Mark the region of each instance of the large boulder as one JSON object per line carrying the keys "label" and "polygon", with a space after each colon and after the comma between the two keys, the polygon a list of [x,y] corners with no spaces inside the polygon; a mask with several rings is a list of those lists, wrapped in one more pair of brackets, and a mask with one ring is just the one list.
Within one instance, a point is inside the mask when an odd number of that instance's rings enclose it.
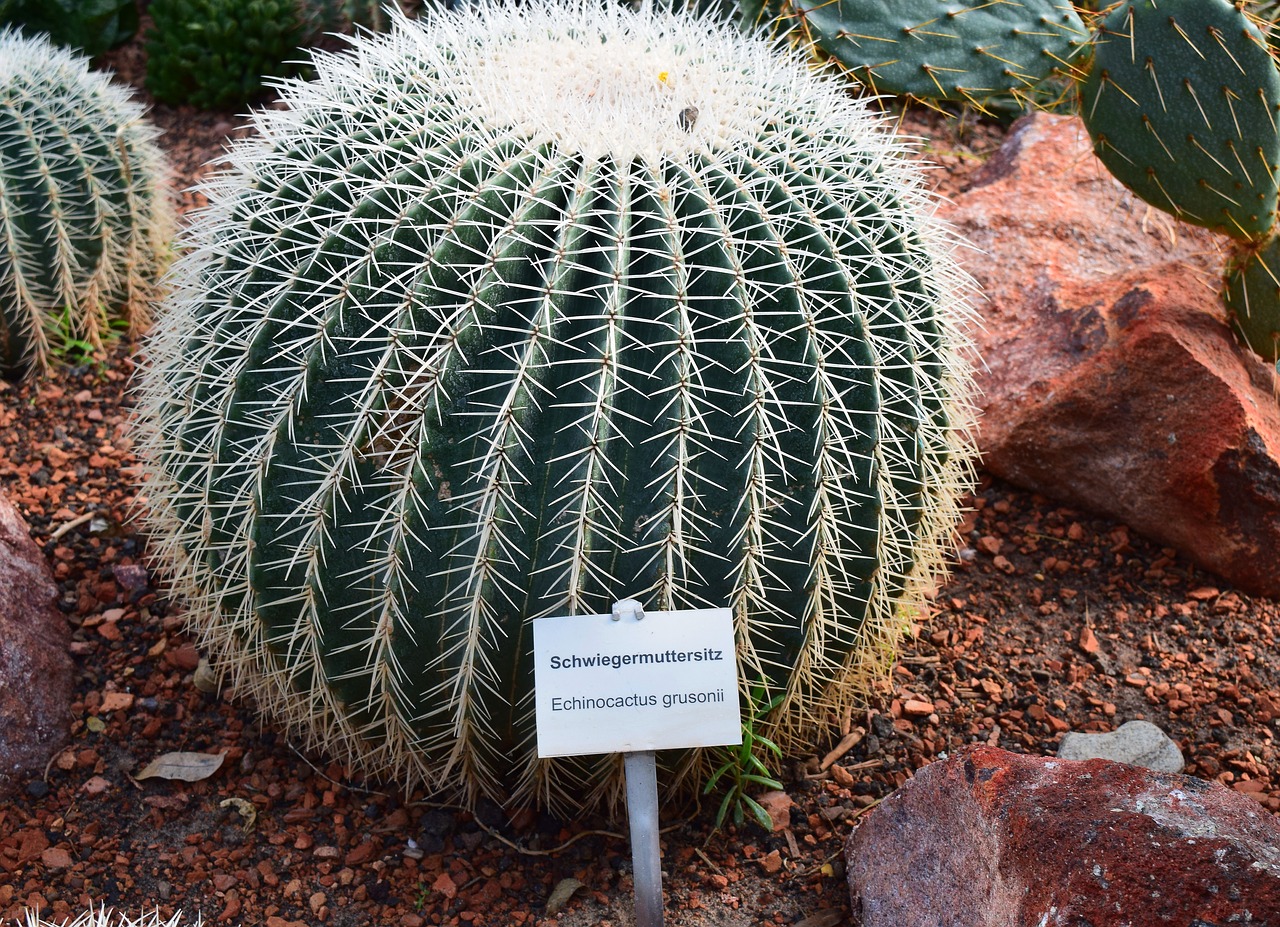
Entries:
{"label": "large boulder", "polygon": [[1280,823],[1252,799],[1205,780],[1097,759],[1077,762],[1019,755],[990,747],[979,747],[927,766],[865,817],[845,846],[854,923],[867,927],[1019,927],[1023,925],[1128,925],[1132,927],[1208,924],[1280,924]]}
{"label": "large boulder", "polygon": [[1130,195],[1096,160],[1079,119],[1036,114],[1016,124],[1004,145],[943,213],[976,248],[963,260],[985,291],[984,328],[977,337],[984,364],[978,378],[983,393],[979,440],[985,469],[1014,483],[1117,519],[1251,593],[1280,597],[1280,414],[1274,373],[1262,360],[1236,346],[1218,296],[1225,238],[1181,225]]}
{"label": "large boulder", "polygon": [[66,741],[73,684],[73,665],[68,650],[71,629],[53,604],[58,591],[45,558],[30,536],[28,527],[10,503],[0,496],[0,683],[0,785],[0,799],[11,793],[29,777],[42,773],[52,753]]}

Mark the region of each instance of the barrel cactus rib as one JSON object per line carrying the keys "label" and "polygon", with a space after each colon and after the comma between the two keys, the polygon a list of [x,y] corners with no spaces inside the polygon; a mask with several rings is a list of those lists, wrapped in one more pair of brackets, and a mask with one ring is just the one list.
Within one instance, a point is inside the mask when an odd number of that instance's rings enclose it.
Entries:
{"label": "barrel cactus rib", "polygon": [[[930,504],[951,514],[947,431],[966,409],[963,286],[900,150],[862,106],[795,59],[709,19],[560,0],[543,8],[492,7],[398,23],[388,36],[357,38],[351,56],[317,56],[317,81],[284,85],[285,109],[259,115],[259,136],[238,143],[175,273],[177,291],[153,344],[140,398],[159,547],[175,561],[213,660],[297,735],[364,768],[477,799],[538,802],[563,811],[618,801],[622,770],[615,757],[537,760],[532,697],[531,624],[557,614],[607,611],[615,598],[638,594],[649,608],[734,607],[743,685],[787,693],[786,705],[761,728],[798,744],[882,673],[900,620],[939,554],[941,516],[914,513]],[[691,776],[699,758],[673,757],[668,776]]]}
{"label": "barrel cactus rib", "polygon": [[[90,308],[86,313],[86,327],[91,328],[98,315],[95,303],[102,279],[85,278],[82,268],[94,247],[101,253],[101,241],[91,234],[98,217],[87,214],[74,187],[84,182],[84,174],[74,171],[74,163],[66,160],[69,140],[59,120],[66,114],[51,111],[44,99],[33,94],[28,87],[18,87],[10,92],[5,107],[7,117],[24,135],[25,150],[16,156],[11,147],[5,155],[15,163],[25,162],[26,198],[44,205],[39,219],[47,219],[47,225],[28,225],[29,240],[41,246],[35,254],[42,276],[52,284],[47,297],[52,305],[61,307],[79,305],[83,298]],[[50,328],[49,337],[56,337],[56,316],[46,312],[41,319]],[[82,232],[73,243],[70,227]],[[48,361],[39,357],[37,364],[42,367]]]}
{"label": "barrel cactus rib", "polygon": [[[814,405],[813,431],[823,434],[823,418],[830,415],[829,403],[844,392],[831,389],[829,366],[841,361],[840,343],[851,336],[862,335],[854,344],[865,344],[868,332],[844,276],[843,262],[823,259],[822,250],[832,251],[820,232],[804,218],[790,214],[795,202],[775,187],[770,175],[742,164],[732,173],[747,176],[752,186],[740,193],[751,201],[749,212],[764,217],[762,229],[771,238],[768,253],[782,253],[787,276],[784,289],[799,293],[798,318],[804,321],[808,349],[792,362],[792,369],[776,371],[771,381],[811,382],[803,401]],[[832,674],[824,668],[826,652],[818,643],[826,638],[829,610],[822,607],[822,597],[829,594],[830,587],[814,580],[814,573],[825,566],[821,560],[832,546],[860,564],[846,563],[847,572],[867,583],[876,561],[865,549],[879,531],[863,529],[861,541],[847,536],[840,545],[832,545],[832,533],[839,530],[841,512],[822,506],[820,491],[823,473],[833,471],[830,456],[838,450],[829,444],[819,444],[811,461],[812,502],[801,499],[796,507],[810,536],[805,538],[809,574],[803,581],[811,590],[796,638],[803,639],[808,646],[793,644],[780,650],[778,641],[766,648],[780,655],[789,670],[787,699],[795,706],[803,705],[812,691],[824,689]],[[872,480],[871,448],[879,434],[875,418],[868,421],[864,409],[856,425],[836,430],[865,436],[855,470],[867,488],[860,491],[862,507],[880,495]],[[785,423],[807,436],[811,430],[794,410],[801,398],[776,399],[779,389],[771,385],[767,392],[778,406],[787,406]],[[795,451],[778,448],[778,479],[795,484],[799,474],[787,475],[788,459]],[[869,345],[864,356],[854,361],[853,370],[869,379],[876,364]],[[765,323],[760,339],[762,345],[787,341]],[[763,497],[757,508],[757,519],[776,505]],[[802,546],[778,540],[781,547],[794,551],[797,558],[806,552]],[[858,535],[858,522],[851,520],[843,527],[848,534]],[[778,669],[762,665],[762,677],[775,678]],[[874,391],[863,390],[865,400],[874,408]],[[760,196],[775,201],[771,209],[766,209]],[[842,289],[846,298],[833,303],[833,297]],[[791,245],[784,253],[778,246],[784,240]],[[784,718],[792,705],[783,704]]]}
{"label": "barrel cactus rib", "polygon": [[[868,321],[868,335],[879,348],[877,364],[885,370],[884,390],[885,422],[885,471],[898,484],[901,506],[895,506],[891,517],[899,526],[890,537],[901,540],[904,551],[913,548],[912,529],[921,509],[919,504],[924,485],[917,436],[925,410],[921,396],[923,382],[915,373],[917,357],[911,334],[921,335],[919,321],[908,319],[909,311],[895,273],[883,274],[880,266],[867,267],[857,292]],[[846,261],[856,263],[873,254],[891,268],[893,251],[885,247],[886,241],[869,242],[857,227],[846,229],[835,226],[841,244],[829,241],[823,244],[843,254]],[[789,198],[794,208],[804,207],[812,216],[833,201],[822,177],[806,173],[803,159],[793,158],[808,183]],[[909,557],[896,572],[908,573]],[[844,198],[857,198],[857,194],[847,193]]]}
{"label": "barrel cactus rib", "polygon": [[[426,694],[425,705],[438,705],[438,712],[449,718],[445,731],[451,744],[449,756],[443,760],[441,775],[447,777],[458,763],[464,780],[486,779],[479,768],[473,767],[481,754],[465,748],[469,738],[455,729],[459,716],[465,719],[464,724],[482,723],[483,715],[478,716],[465,706],[474,696],[474,684],[469,681],[482,671],[476,645],[482,631],[489,600],[479,593],[495,574],[488,568],[469,573],[474,593],[464,599],[471,611],[460,609],[451,626],[461,626],[464,632],[456,635],[446,626],[440,653],[436,658],[449,672],[442,672],[441,691]],[[466,488],[458,487],[459,507],[468,509],[490,533],[502,515],[493,509],[515,502],[511,477],[503,471],[501,459],[492,459],[476,468],[481,488],[474,500],[465,499]],[[310,498],[287,502],[285,513],[311,509],[318,515],[303,537],[290,536],[286,525],[276,532],[289,548],[304,550],[314,548],[329,526],[320,516],[330,510],[321,500],[337,483],[330,479],[328,486],[318,487]],[[366,436],[359,426],[348,431],[341,459],[329,462],[326,470],[331,476],[351,469],[363,446],[356,438],[364,438],[376,448],[378,436]],[[469,208],[476,219],[489,212],[483,197],[510,176],[496,165],[490,176],[491,185],[477,187],[470,196],[470,205],[460,212],[465,217]],[[449,252],[456,263],[475,253],[475,246],[447,236],[437,246],[440,251]],[[350,361],[364,339],[363,331],[346,335],[336,334],[335,338],[354,342],[345,350],[335,353],[333,367]],[[339,371],[323,368],[318,376],[317,414],[323,415],[333,396],[318,386]],[[376,370],[358,380],[365,385],[367,413],[378,394]],[[477,317],[478,300],[463,321],[473,334],[482,324]],[[453,345],[439,363],[445,371],[465,347]],[[277,425],[277,431],[297,431],[298,416],[305,411],[301,409],[290,421]],[[488,551],[490,535],[483,534],[473,544],[478,551]],[[305,626],[300,620],[282,618],[279,622],[284,628]],[[347,732],[340,737],[346,747],[361,741]],[[272,496],[270,480],[256,491],[261,496]],[[282,490],[287,493],[290,477],[287,470],[281,473]],[[487,447],[500,447],[506,442],[494,434]],[[509,427],[512,421],[500,414],[494,420]],[[454,288],[445,280],[435,282],[443,291]],[[447,264],[449,259],[441,256],[433,267]],[[462,655],[456,664],[449,658],[454,651]],[[513,394],[519,391],[519,381],[512,388]],[[449,269],[449,276],[458,276],[456,270]],[[425,753],[432,755],[429,746],[424,746]],[[318,654],[311,659],[321,660]]]}
{"label": "barrel cactus rib", "polygon": [[6,254],[10,255],[5,277],[0,282],[0,300],[0,370],[14,370],[27,361],[37,370],[47,366],[50,344],[44,320],[28,308],[40,304],[36,293],[40,278],[29,280],[29,268],[40,266],[30,259],[30,244],[19,228],[20,217],[16,203],[16,184],[6,171],[0,169],[0,235]]}
{"label": "barrel cactus rib", "polygon": [[[242,444],[227,444],[224,456],[228,468],[234,468],[237,460],[241,454],[245,454],[251,459],[266,452],[265,443],[274,440],[280,422],[268,418],[261,432],[263,445],[246,447]],[[248,511],[254,496],[253,484],[249,482],[239,494],[241,513],[232,513],[229,534],[234,535],[239,523],[248,516]],[[277,407],[287,411],[292,408],[293,397],[302,390],[303,382],[300,377],[295,379],[293,387],[284,389],[282,395],[283,403]],[[265,339],[266,350],[272,352],[279,352],[282,346],[273,331]],[[290,303],[287,294],[275,302],[282,312],[290,311]],[[297,345],[301,349],[314,348],[319,342],[319,338],[313,337]],[[224,327],[210,344],[210,348],[217,348],[227,335]],[[279,354],[280,362],[298,365],[301,359],[289,361],[286,354]],[[255,316],[256,306],[250,305],[246,317],[251,321]],[[235,380],[234,376],[219,381],[228,386],[234,384]],[[275,698],[278,694],[260,693],[269,700]],[[223,405],[230,403],[230,393],[225,398]],[[412,326],[406,325],[407,329],[412,330]],[[214,501],[206,497],[207,502]],[[249,360],[246,354],[245,363]]]}
{"label": "barrel cactus rib", "polygon": [[[925,592],[918,578],[935,575],[940,565],[940,542],[959,514],[952,500],[955,487],[970,479],[963,449],[975,412],[954,402],[956,377],[966,375],[946,362],[947,354],[940,346],[964,342],[954,320],[934,314],[938,294],[930,292],[929,276],[910,257],[923,249],[906,247],[899,239],[908,234],[908,223],[860,223],[852,228],[857,238],[865,227],[880,239],[868,251],[865,243],[841,249],[844,260],[852,263],[872,252],[891,270],[893,296],[889,304],[899,304],[910,324],[897,332],[909,336],[923,375],[918,381],[918,403],[906,418],[907,433],[898,437],[900,448],[917,430],[919,447],[903,459],[906,469],[899,468],[898,480],[907,488],[894,517],[900,528],[881,537],[897,551],[884,550],[883,561],[898,564],[905,584],[877,591],[885,599],[923,602]],[[834,201],[862,203],[872,216],[889,206],[889,215],[903,206],[883,193],[893,187],[876,188],[886,202],[871,204],[856,180],[818,159],[812,160],[793,151],[789,153],[793,166],[810,182],[797,191],[798,201],[805,202],[813,215],[822,212]],[[870,638],[893,639],[902,631],[898,620],[887,614],[888,619]],[[794,136],[812,142],[805,130],[798,129]],[[851,231],[837,227],[847,242]],[[875,279],[875,270],[868,269],[869,278]],[[918,453],[918,462],[912,462],[912,453]],[[894,354],[904,349],[890,346]],[[898,575],[892,568],[882,573]]]}

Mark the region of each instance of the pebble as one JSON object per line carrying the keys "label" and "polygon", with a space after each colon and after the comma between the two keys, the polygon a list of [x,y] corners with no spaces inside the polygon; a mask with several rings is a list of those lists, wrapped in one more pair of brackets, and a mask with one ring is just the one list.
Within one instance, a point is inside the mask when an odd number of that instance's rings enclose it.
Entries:
{"label": "pebble", "polygon": [[756,799],[769,815],[773,825],[773,832],[779,832],[790,826],[790,815],[794,802],[785,791],[771,790],[758,795]]}
{"label": "pebble", "polygon": [[100,776],[93,776],[84,783],[82,790],[89,795],[99,795],[106,791],[111,787],[111,782]]}
{"label": "pebble", "polygon": [[1081,760],[1099,758],[1164,772],[1177,773],[1183,770],[1185,762],[1179,746],[1156,725],[1144,720],[1134,720],[1124,723],[1114,731],[1105,733],[1089,733],[1071,732],[1064,734],[1057,752],[1058,759]]}
{"label": "pebble", "polygon": [[41,861],[46,868],[57,870],[64,869],[70,867],[73,861],[70,855],[66,849],[59,847],[51,847],[44,850],[41,855]]}
{"label": "pebble", "polygon": [[452,900],[457,894],[458,890],[456,884],[450,875],[446,872],[442,872],[433,882],[431,887],[434,891],[438,892],[446,898]]}
{"label": "pebble", "polygon": [[29,781],[25,790],[28,795],[33,798],[38,799],[44,798],[50,792],[48,784],[40,779]]}

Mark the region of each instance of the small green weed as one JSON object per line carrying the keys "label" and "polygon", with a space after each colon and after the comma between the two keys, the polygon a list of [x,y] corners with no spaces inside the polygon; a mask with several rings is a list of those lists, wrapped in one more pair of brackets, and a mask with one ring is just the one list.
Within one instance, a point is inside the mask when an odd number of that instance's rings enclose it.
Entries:
{"label": "small green weed", "polygon": [[748,794],[749,790],[761,788],[780,789],[784,786],[773,777],[761,754],[772,754],[775,759],[781,759],[782,753],[778,745],[756,731],[757,720],[765,716],[779,705],[784,697],[780,692],[766,702],[764,686],[753,687],[748,699],[742,727],[742,741],[740,745],[717,748],[720,764],[710,775],[703,789],[704,796],[721,787],[727,791],[717,810],[714,827],[720,830],[731,811],[733,823],[739,827],[744,823],[747,813],[766,830],[772,830],[772,821],[767,811]]}
{"label": "small green weed", "polygon": [[[77,337],[72,322],[72,307],[66,306],[58,314],[54,320],[55,337],[51,339],[50,353],[54,361],[69,366],[92,366],[99,375],[107,365],[106,352],[87,340]],[[106,348],[128,333],[129,327],[128,320],[118,317],[110,317],[102,334],[102,349]]]}

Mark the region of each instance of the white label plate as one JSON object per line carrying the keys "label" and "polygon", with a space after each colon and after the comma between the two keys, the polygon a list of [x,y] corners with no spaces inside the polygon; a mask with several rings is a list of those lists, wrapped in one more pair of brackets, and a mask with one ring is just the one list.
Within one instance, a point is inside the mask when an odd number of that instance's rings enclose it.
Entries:
{"label": "white label plate", "polygon": [[609,614],[548,618],[533,622],[538,757],[564,756],[735,744],[742,742],[731,610],[722,608],[647,613],[641,621],[629,614],[616,621]]}

